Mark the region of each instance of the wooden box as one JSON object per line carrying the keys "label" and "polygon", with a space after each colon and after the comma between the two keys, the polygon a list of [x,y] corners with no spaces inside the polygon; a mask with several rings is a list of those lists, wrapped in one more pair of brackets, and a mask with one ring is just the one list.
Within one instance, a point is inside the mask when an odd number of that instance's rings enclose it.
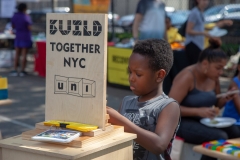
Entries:
{"label": "wooden box", "polygon": [[0,160],[88,160],[92,159],[97,160],[133,160],[133,151],[132,140],[136,138],[136,134],[124,133],[123,126],[113,126],[108,123],[109,115],[106,116],[106,85],[107,45],[107,24],[108,20],[107,15],[103,14],[48,14],[47,17],[46,66],[46,99],[45,120],[54,120],[76,122],[99,126],[97,130],[85,133],[80,137],[67,144],[57,143],[51,143],[32,141],[31,137],[36,135],[48,129],[43,123],[37,123],[35,129],[25,132],[18,136],[5,139],[0,141]]}

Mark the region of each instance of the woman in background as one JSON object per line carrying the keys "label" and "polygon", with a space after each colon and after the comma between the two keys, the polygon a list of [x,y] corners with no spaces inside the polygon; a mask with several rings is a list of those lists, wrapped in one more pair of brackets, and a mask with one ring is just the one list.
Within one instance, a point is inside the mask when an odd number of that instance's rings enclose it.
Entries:
{"label": "woman in background", "polygon": [[[227,60],[227,55],[218,47],[221,45],[221,41],[214,40],[216,41],[210,40],[210,47],[202,51],[200,55],[197,63],[186,68],[181,71],[175,78],[171,89],[169,95],[169,97],[173,98],[179,102],[181,111],[181,123],[177,135],[185,140],[185,142],[195,144],[200,144],[214,140],[236,138],[238,138],[240,134],[239,128],[235,125],[225,128],[219,128],[209,127],[200,123],[201,118],[214,118],[218,113],[218,109],[223,107],[227,101],[234,99],[234,97],[238,95],[234,94],[220,98],[216,99],[216,95],[220,93],[220,87],[219,76],[222,74],[223,68],[226,64]],[[202,156],[202,160],[215,160],[217,159],[206,156]]]}
{"label": "woman in background", "polygon": [[196,2],[197,6],[192,9],[189,15],[187,22],[186,29],[186,33],[185,48],[186,54],[188,58],[190,66],[191,65],[197,63],[200,52],[204,49],[204,37],[209,37],[210,39],[210,35],[204,29],[204,24],[205,22],[203,13],[206,8],[207,6],[208,8],[209,0],[196,0]]}

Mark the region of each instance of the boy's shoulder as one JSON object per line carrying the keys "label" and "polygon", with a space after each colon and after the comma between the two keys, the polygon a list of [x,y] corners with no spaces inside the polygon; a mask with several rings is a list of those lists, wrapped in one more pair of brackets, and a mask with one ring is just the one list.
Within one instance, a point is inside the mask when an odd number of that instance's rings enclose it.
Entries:
{"label": "boy's shoulder", "polygon": [[131,95],[127,96],[125,96],[122,101],[123,102],[132,101],[133,100],[137,100],[137,96]]}

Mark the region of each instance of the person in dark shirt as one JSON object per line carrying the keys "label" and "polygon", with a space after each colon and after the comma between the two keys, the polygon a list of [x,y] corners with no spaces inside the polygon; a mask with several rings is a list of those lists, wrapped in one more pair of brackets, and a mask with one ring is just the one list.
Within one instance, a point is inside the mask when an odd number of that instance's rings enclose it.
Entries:
{"label": "person in dark shirt", "polygon": [[133,32],[133,38],[136,40],[142,40],[154,38],[157,39],[163,39],[167,40],[166,34],[165,19],[166,15],[165,10],[165,4],[160,0],[140,0],[138,4],[136,13],[134,21],[132,30]]}

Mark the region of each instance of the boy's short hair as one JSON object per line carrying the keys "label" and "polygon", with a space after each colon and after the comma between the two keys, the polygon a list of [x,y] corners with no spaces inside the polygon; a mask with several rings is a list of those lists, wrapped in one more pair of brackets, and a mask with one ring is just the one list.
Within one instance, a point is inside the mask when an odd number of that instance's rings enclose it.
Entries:
{"label": "boy's short hair", "polygon": [[137,53],[144,56],[149,58],[149,67],[154,71],[161,70],[159,69],[163,69],[167,72],[165,73],[168,74],[173,64],[173,52],[169,44],[169,43],[164,40],[158,39],[150,39],[146,40],[138,41],[135,45],[133,49],[133,53]]}

